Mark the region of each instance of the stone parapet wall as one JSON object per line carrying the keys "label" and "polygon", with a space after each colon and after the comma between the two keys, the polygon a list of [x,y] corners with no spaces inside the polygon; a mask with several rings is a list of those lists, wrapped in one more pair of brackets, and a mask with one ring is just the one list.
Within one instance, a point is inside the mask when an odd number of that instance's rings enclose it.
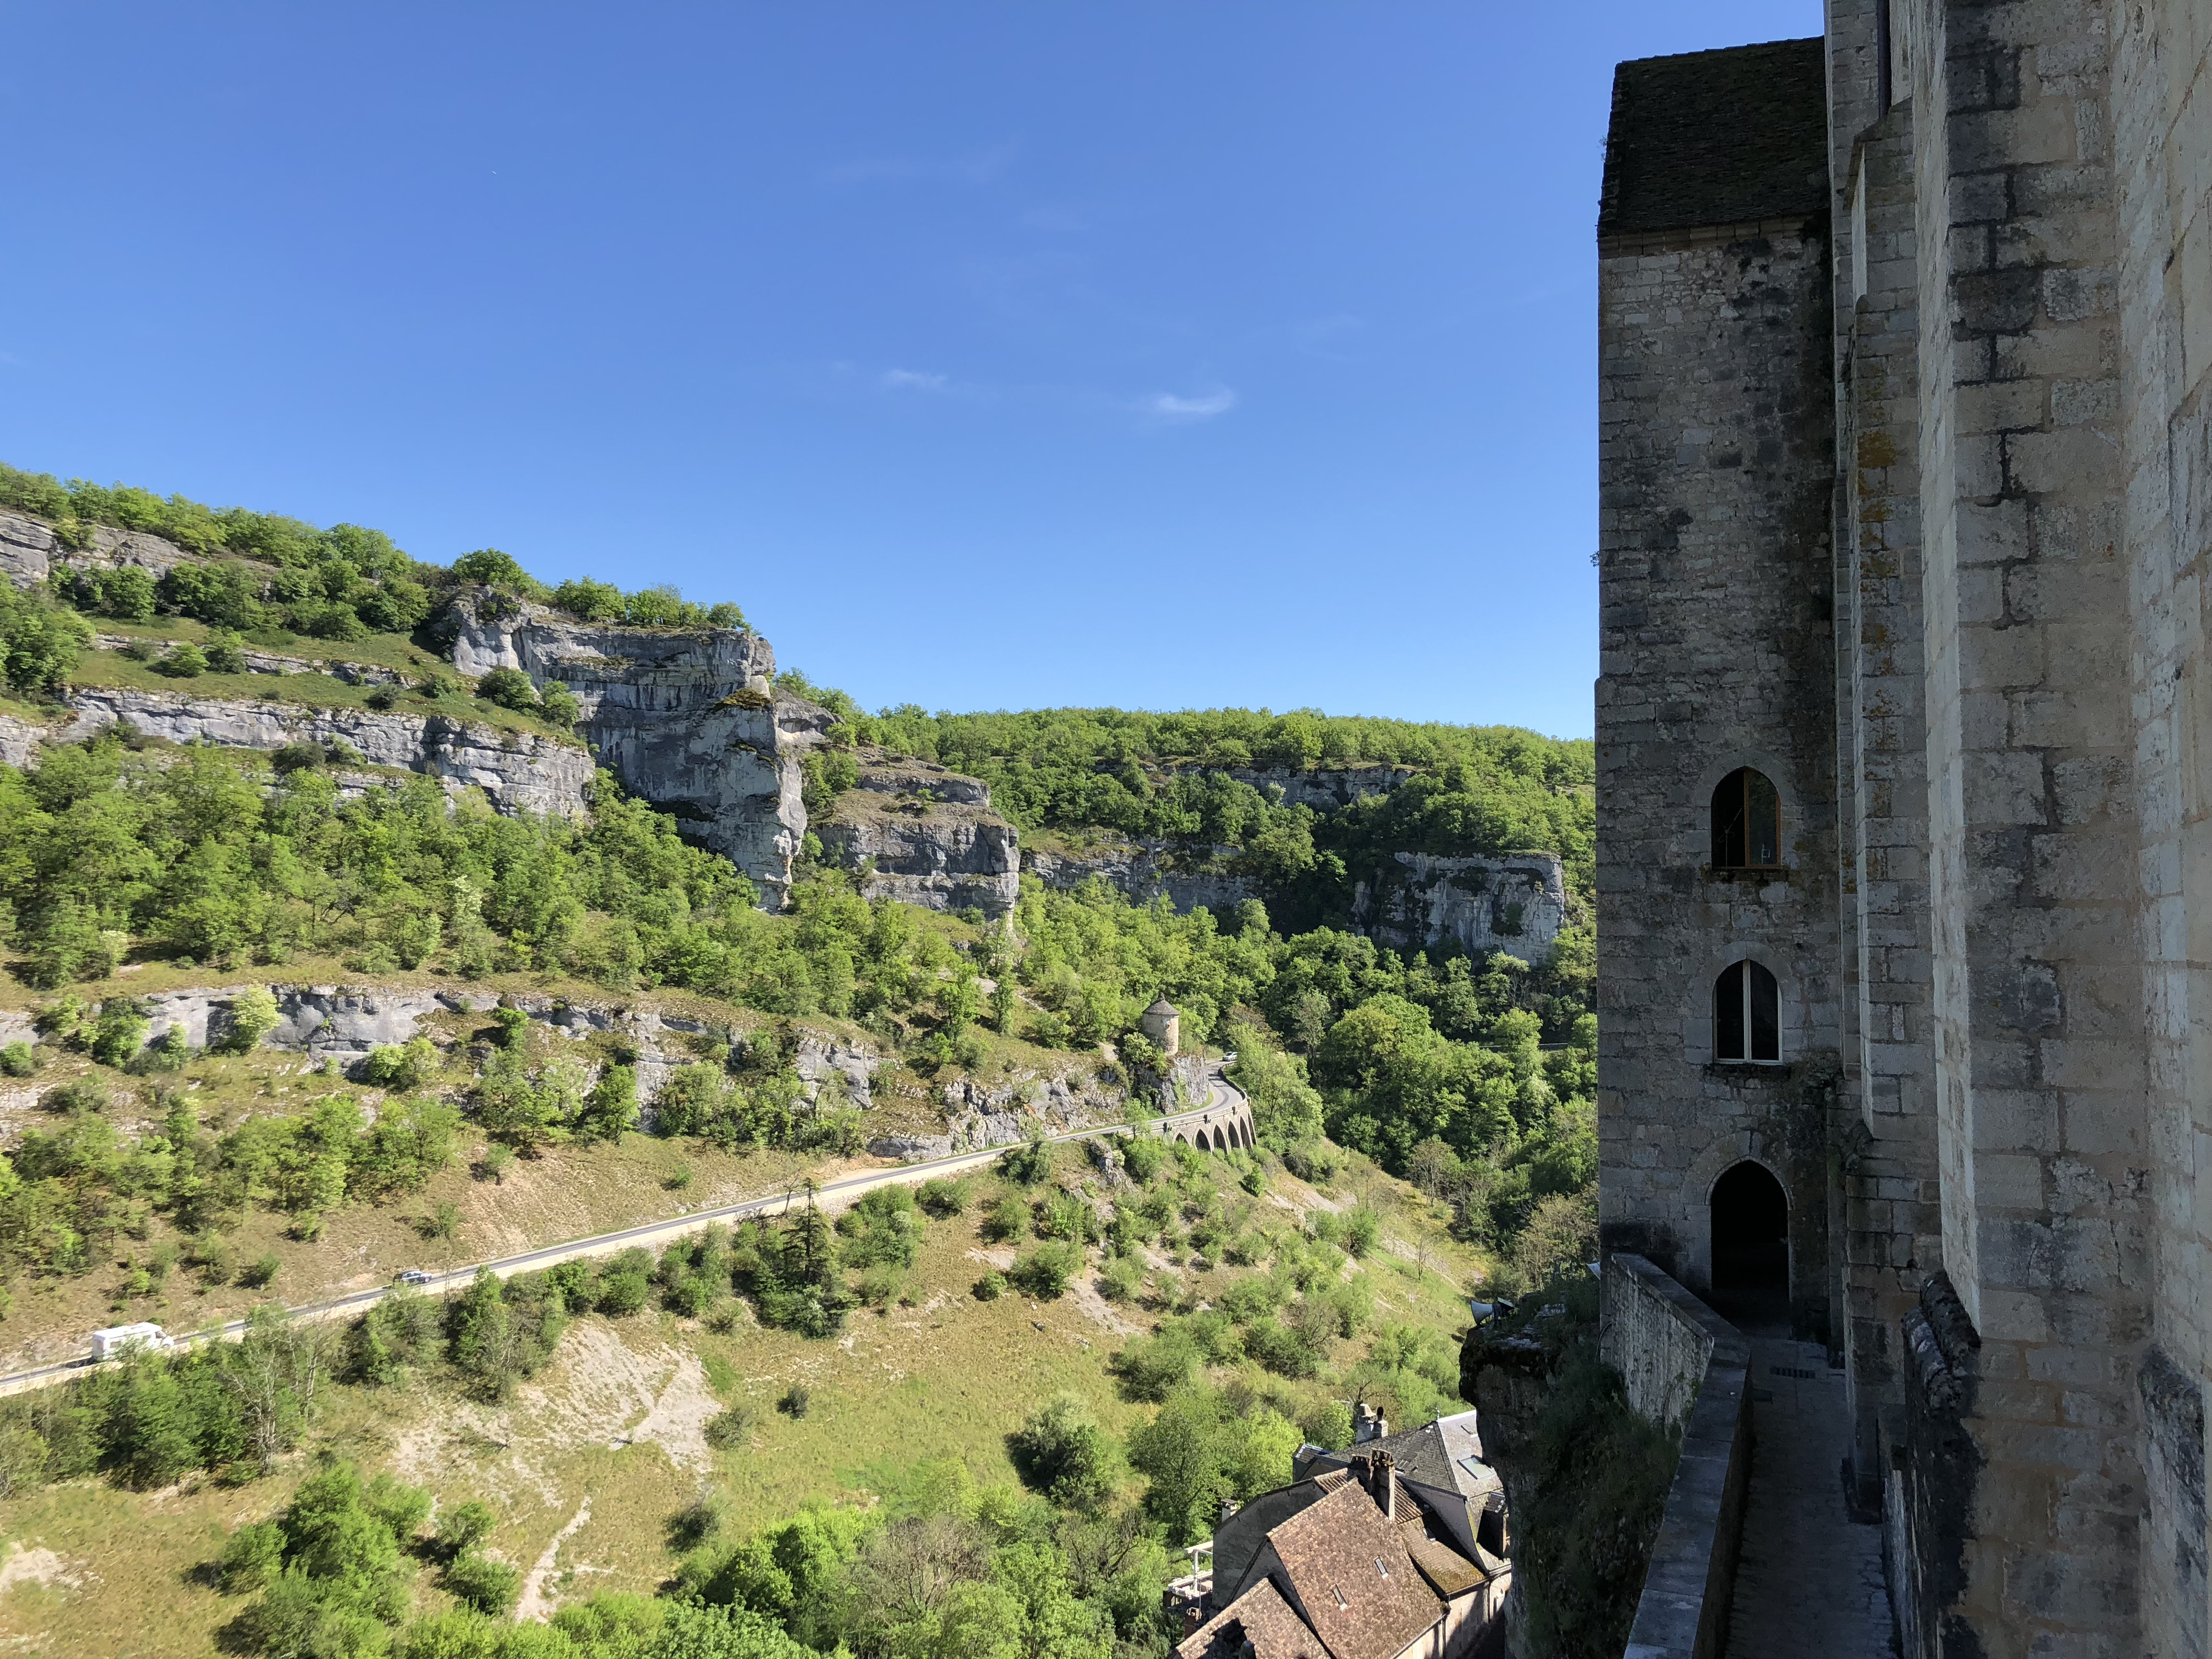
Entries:
{"label": "stone parapet wall", "polygon": [[1622,1373],[1631,1407],[1651,1422],[1681,1430],[1680,1452],[1626,1651],[1632,1659],[1716,1659],[1724,1650],[1751,1462],[1750,1350],[1742,1335],[1650,1261],[1623,1251],[1608,1256],[1604,1264],[1601,1343],[1605,1361]]}
{"label": "stone parapet wall", "polygon": [[1601,1357],[1622,1376],[1628,1404],[1647,1420],[1670,1429],[1680,1427],[1698,1396],[1718,1344],[1735,1339],[1734,1328],[1659,1268],[1639,1255],[1620,1251],[1607,1259],[1601,1280]]}

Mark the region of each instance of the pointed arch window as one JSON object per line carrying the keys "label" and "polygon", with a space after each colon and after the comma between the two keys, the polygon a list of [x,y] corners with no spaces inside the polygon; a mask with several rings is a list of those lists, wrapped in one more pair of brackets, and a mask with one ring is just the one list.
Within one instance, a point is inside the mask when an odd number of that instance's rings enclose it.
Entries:
{"label": "pointed arch window", "polygon": [[1776,975],[1759,963],[1747,959],[1729,964],[1717,979],[1714,995],[1714,1058],[1721,1062],[1780,1063],[1780,991]]}
{"label": "pointed arch window", "polygon": [[1716,788],[1711,805],[1711,865],[1714,869],[1773,867],[1782,864],[1778,793],[1770,779],[1755,769],[1741,768],[1729,775]]}

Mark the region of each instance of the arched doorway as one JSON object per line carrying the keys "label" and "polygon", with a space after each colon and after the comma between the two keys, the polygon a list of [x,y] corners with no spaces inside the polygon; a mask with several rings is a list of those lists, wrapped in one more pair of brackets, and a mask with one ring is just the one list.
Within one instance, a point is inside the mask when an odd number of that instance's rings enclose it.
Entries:
{"label": "arched doorway", "polygon": [[1786,1334],[1790,1323],[1788,1199],[1780,1182],[1761,1164],[1747,1160],[1729,1168],[1714,1185],[1711,1197],[1712,1304],[1716,1310],[1748,1333]]}

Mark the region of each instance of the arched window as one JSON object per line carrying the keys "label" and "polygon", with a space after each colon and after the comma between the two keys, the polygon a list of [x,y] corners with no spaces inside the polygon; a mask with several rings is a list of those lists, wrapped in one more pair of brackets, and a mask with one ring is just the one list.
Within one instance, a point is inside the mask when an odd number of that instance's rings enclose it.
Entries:
{"label": "arched window", "polygon": [[1782,863],[1778,794],[1770,779],[1754,769],[1742,768],[1729,775],[1716,788],[1711,805],[1711,866],[1717,869],[1772,867]]}
{"label": "arched window", "polygon": [[1720,1061],[1778,1062],[1781,1060],[1779,989],[1776,976],[1760,963],[1746,959],[1729,964],[1717,979],[1714,995],[1714,1058]]}

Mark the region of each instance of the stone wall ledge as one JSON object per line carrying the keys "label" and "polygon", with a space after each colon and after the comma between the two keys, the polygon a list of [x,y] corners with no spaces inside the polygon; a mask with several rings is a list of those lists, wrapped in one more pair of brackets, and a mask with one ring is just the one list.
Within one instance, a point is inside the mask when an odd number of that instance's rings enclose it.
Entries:
{"label": "stone wall ledge", "polygon": [[[1716,1659],[1725,1645],[1750,1462],[1749,1343],[1736,1329],[1655,1265],[1641,1256],[1617,1252],[1606,1261],[1602,1345],[1607,1359],[1629,1380],[1631,1404],[1650,1421],[1681,1425],[1681,1448],[1624,1659]],[[1703,1356],[1693,1379],[1681,1375],[1685,1356]]]}

